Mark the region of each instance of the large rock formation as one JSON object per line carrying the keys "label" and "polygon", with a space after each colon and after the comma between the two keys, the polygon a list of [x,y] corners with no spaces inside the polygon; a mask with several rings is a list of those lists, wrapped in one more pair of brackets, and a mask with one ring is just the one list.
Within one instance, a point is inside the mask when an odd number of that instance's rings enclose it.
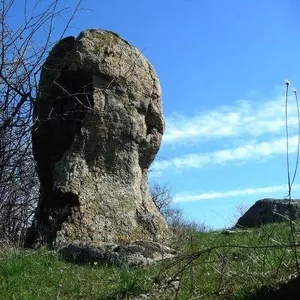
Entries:
{"label": "large rock formation", "polygon": [[286,199],[263,199],[257,201],[238,221],[235,227],[239,228],[244,227],[256,227],[265,224],[269,223],[280,222],[290,220],[294,220],[300,217],[300,199],[293,199],[290,201]]}
{"label": "large rock formation", "polygon": [[33,151],[37,164],[41,187],[41,196],[32,228],[27,241],[30,244],[40,241],[57,246],[64,246],[75,241],[86,242],[100,242],[121,243],[142,240],[162,241],[168,234],[167,224],[151,199],[147,181],[147,172],[160,146],[164,127],[161,103],[161,93],[159,81],[152,66],[137,49],[114,33],[109,31],[92,29],[81,32],[77,38],[69,37],[62,40],[54,47],[46,61],[41,74],[38,96],[35,105],[35,113],[37,120],[32,131]]}

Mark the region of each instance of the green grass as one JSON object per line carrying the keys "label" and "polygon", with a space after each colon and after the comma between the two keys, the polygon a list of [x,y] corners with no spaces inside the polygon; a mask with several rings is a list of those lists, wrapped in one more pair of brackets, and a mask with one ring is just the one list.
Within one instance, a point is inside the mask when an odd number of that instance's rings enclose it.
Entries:
{"label": "green grass", "polygon": [[60,260],[57,254],[46,250],[32,251],[9,250],[1,250],[0,257],[0,299],[86,299],[117,299],[119,296],[123,298],[129,295],[141,293],[147,285],[149,280],[151,269],[146,270],[140,269],[131,270],[124,268],[112,268],[93,266],[82,266],[70,264]]}
{"label": "green grass", "polygon": [[[65,262],[54,252],[46,251],[45,249],[28,251],[9,248],[0,249],[0,299],[31,299],[131,299],[140,294],[149,292],[167,278],[178,277],[179,283],[178,299],[250,299],[256,293],[276,288],[281,283],[287,281],[297,273],[297,268],[294,249],[282,246],[290,243],[290,229],[287,223],[264,226],[248,231],[225,235],[218,231],[213,232],[186,234],[185,239],[176,243],[182,254],[173,262],[165,262],[154,267],[144,268],[120,268],[97,266],[81,266]],[[152,294],[153,299],[172,299],[167,291],[161,289]],[[296,242],[300,242],[300,234],[295,232]],[[297,254],[300,260],[300,252],[297,248]],[[269,245],[274,248],[268,248],[264,246]],[[296,230],[300,227],[296,223]]]}
{"label": "green grass", "polygon": [[[276,288],[280,283],[288,281],[297,271],[295,255],[294,251],[289,247],[280,247],[290,243],[290,230],[288,223],[265,226],[247,231],[226,235],[219,232],[201,233],[194,237],[186,247],[187,254],[185,259],[181,260],[177,265],[173,267],[173,271],[185,268],[181,294],[182,299],[190,299],[189,297],[202,295],[204,299],[246,299],[251,294],[257,293],[262,286],[266,290]],[[300,259],[300,249],[296,251]],[[263,247],[270,244],[273,248]],[[190,258],[190,264],[186,264]]]}

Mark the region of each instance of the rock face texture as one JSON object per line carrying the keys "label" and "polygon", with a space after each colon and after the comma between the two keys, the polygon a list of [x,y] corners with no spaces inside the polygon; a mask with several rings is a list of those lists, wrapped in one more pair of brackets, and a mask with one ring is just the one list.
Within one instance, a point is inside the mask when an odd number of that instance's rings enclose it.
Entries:
{"label": "rock face texture", "polygon": [[161,91],[159,81],[153,68],[138,50],[113,32],[101,30],[92,29],[81,32],[78,37],[68,37],[60,41],[52,50],[44,65],[40,78],[39,89],[34,111],[37,121],[32,131],[33,151],[37,165],[41,186],[41,196],[31,231],[28,236],[28,245],[39,241],[60,247],[74,241],[119,243],[143,240],[162,241],[168,234],[167,224],[151,199],[147,181],[147,171],[160,147],[164,126],[161,103]]}
{"label": "rock face texture", "polygon": [[236,228],[245,227],[256,227],[264,224],[278,222],[286,221],[290,219],[294,220],[300,217],[300,199],[292,199],[289,205],[289,200],[283,199],[263,199],[259,200],[240,218],[235,226]]}

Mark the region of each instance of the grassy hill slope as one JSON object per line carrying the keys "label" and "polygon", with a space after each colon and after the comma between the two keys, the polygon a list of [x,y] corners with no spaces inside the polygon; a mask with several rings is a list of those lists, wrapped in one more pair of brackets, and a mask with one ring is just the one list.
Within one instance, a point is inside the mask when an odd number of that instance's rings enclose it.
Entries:
{"label": "grassy hill slope", "polygon": [[[181,235],[181,239],[175,242],[179,255],[177,259],[146,268],[116,268],[93,264],[88,266],[76,265],[61,260],[57,253],[45,249],[35,250],[24,250],[11,247],[0,247],[0,299],[6,300],[13,299],[46,299],[168,299],[268,299],[268,292],[273,300],[280,295],[278,288],[283,284],[296,277],[298,270],[298,261],[300,254],[299,247],[291,247],[291,231],[288,223],[281,223],[264,226],[257,228],[234,233],[230,231],[216,231],[199,233],[195,232],[185,232]],[[296,222],[294,231],[295,243],[300,242],[299,223]],[[299,281],[285,290],[296,289],[300,298],[300,286]],[[272,290],[277,291],[271,295]],[[291,295],[287,299],[293,299]]]}

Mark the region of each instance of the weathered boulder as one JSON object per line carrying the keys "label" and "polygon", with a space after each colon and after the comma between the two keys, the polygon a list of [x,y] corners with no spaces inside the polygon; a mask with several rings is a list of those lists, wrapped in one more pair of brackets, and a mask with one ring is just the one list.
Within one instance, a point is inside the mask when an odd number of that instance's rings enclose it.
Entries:
{"label": "weathered boulder", "polygon": [[132,267],[141,266],[148,266],[165,259],[173,258],[175,254],[174,250],[166,246],[161,245],[160,243],[148,241],[136,241],[131,243],[116,245],[118,244],[104,244],[96,245],[85,243],[75,242],[59,249],[58,251],[64,259],[71,262],[81,264],[99,264],[103,265],[126,266]]}
{"label": "weathered boulder", "polygon": [[103,242],[120,243],[141,240],[161,241],[168,237],[169,231],[166,223],[151,198],[147,181],[147,172],[159,149],[164,129],[164,121],[162,113],[160,84],[153,67],[138,50],[113,32],[94,29],[82,31],[78,37],[68,37],[60,41],[51,51],[43,67],[39,84],[38,96],[35,102],[34,112],[36,119],[32,133],[33,152],[41,185],[41,195],[32,227],[27,239],[29,245],[39,241],[60,247],[78,240],[82,242]]}
{"label": "weathered boulder", "polygon": [[265,224],[269,223],[280,222],[290,220],[294,220],[300,217],[300,199],[292,199],[291,202],[286,199],[271,199],[266,199],[259,200],[241,217],[240,217],[235,227],[256,227]]}

